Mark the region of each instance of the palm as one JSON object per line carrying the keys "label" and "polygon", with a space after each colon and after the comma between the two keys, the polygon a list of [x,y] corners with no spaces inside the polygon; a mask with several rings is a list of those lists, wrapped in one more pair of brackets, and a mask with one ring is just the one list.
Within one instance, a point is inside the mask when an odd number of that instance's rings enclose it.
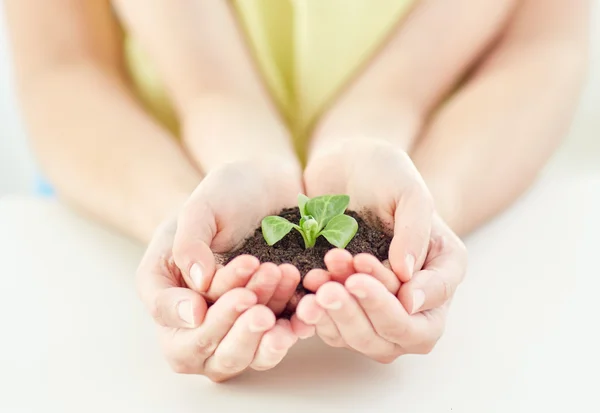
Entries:
{"label": "palm", "polygon": [[202,220],[209,224],[212,237],[209,244],[214,253],[224,253],[236,248],[258,227],[262,218],[270,214],[275,214],[285,207],[293,206],[296,201],[297,194],[302,191],[300,181],[291,168],[288,172],[280,165],[271,163],[255,164],[247,162],[231,164],[215,170],[208,174],[191,198],[186,213],[192,216],[192,220]]}
{"label": "palm", "polygon": [[[297,194],[302,191],[299,175],[292,167],[275,162],[250,163],[250,162],[230,164],[210,172],[191,196],[180,216],[179,226],[174,245],[174,257],[177,265],[182,271],[189,287],[204,294],[210,301],[215,301],[228,291],[240,287],[249,288],[257,294],[259,304],[267,305],[277,314],[284,310],[299,282],[300,276],[297,270],[290,266],[261,263],[254,256],[240,255],[223,266],[222,255],[238,249],[255,230],[265,216],[279,213],[281,209],[295,205]],[[195,263],[200,265],[200,270],[194,270]]]}
{"label": "palm", "polygon": [[382,219],[392,217],[394,206],[404,191],[415,183],[416,170],[406,153],[388,143],[360,142],[356,141],[327,152],[314,156],[309,163],[304,175],[307,193],[310,197],[327,193],[344,193],[351,196],[351,208],[358,210],[365,208],[378,213]]}
{"label": "palm", "polygon": [[[430,236],[433,205],[428,191],[420,175],[407,154],[403,151],[389,143],[367,140],[350,142],[329,151],[318,151],[311,159],[304,174],[304,180],[308,195],[313,196],[329,193],[344,193],[351,197],[350,208],[359,212],[368,211],[380,220],[384,226],[394,232],[394,238],[390,248],[389,259],[392,269],[402,281],[408,281],[413,271],[422,265],[426,254]],[[408,257],[412,257],[412,264],[408,261]]]}

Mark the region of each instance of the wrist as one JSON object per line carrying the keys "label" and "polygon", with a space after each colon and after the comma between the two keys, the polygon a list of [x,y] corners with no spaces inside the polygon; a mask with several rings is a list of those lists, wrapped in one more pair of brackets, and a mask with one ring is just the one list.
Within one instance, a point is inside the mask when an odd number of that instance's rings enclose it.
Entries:
{"label": "wrist", "polygon": [[387,160],[397,156],[404,156],[408,158],[408,153],[401,146],[384,139],[379,139],[376,137],[350,137],[343,139],[333,139],[323,140],[313,147],[309,155],[306,169],[310,169],[315,165],[321,165],[325,164],[334,165],[342,163],[352,165],[359,160],[370,160],[375,163],[387,162]]}
{"label": "wrist", "polygon": [[428,170],[424,170],[418,169],[432,197],[437,215],[456,233],[460,236],[464,235],[465,231],[464,212],[462,205],[462,199],[459,187],[451,176],[446,175],[442,176],[430,174]]}
{"label": "wrist", "polygon": [[138,209],[132,210],[130,215],[132,218],[131,223],[134,227],[135,237],[139,240],[145,243],[149,243],[157,228],[166,221],[177,217],[180,211],[202,180],[202,176],[197,173],[190,173],[177,176],[173,175],[168,181],[162,182],[155,182],[156,185],[149,186],[145,194],[141,194],[141,199],[145,199],[146,208],[142,210]]}
{"label": "wrist", "polygon": [[198,98],[186,108],[183,118],[183,141],[190,155],[201,167],[203,171],[207,172],[221,165],[234,162],[255,161],[278,158],[289,163],[296,161],[296,157],[290,136],[286,127],[275,111],[265,102],[233,96],[223,95],[205,95]]}
{"label": "wrist", "polygon": [[316,126],[310,145],[309,152],[318,151],[322,147],[338,144],[342,145],[352,141],[368,141],[389,143],[405,151],[411,147],[421,127],[422,121],[420,114],[413,106],[398,98],[379,96],[365,99],[351,98],[344,98],[324,116]]}

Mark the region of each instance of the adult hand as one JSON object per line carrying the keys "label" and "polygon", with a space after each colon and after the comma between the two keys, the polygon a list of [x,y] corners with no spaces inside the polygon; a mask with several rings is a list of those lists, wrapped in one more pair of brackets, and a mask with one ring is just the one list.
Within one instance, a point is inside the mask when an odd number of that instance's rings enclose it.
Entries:
{"label": "adult hand", "polygon": [[158,229],[142,260],[137,272],[136,281],[138,292],[143,302],[157,323],[161,345],[167,360],[174,371],[185,374],[201,374],[217,382],[226,380],[239,374],[247,369],[264,370],[274,367],[281,361],[289,349],[297,340],[289,321],[281,319],[277,321],[272,311],[259,303],[259,296],[246,288],[235,288],[226,292],[211,306],[201,294],[188,288],[172,254],[173,243],[177,228],[174,219]]}
{"label": "adult hand", "polygon": [[[358,255],[345,262],[346,269],[353,274],[346,278],[343,283],[328,281],[321,285],[315,285],[317,292],[306,296],[298,304],[296,316],[305,323],[316,327],[317,334],[328,344],[335,347],[347,347],[383,363],[388,363],[406,353],[423,354],[431,351],[443,332],[447,313],[453,294],[465,275],[467,260],[466,249],[461,241],[439,217],[434,216],[429,249],[423,268],[415,273],[412,278],[401,286],[397,294],[389,291],[396,276],[373,257]],[[358,268],[369,269],[370,274],[354,273]]]}
{"label": "adult hand", "polygon": [[137,272],[137,283],[140,296],[158,324],[163,348],[167,359],[174,370],[183,373],[203,374],[216,381],[222,381],[238,374],[248,368],[262,370],[274,367],[284,356],[300,335],[308,338],[315,330],[295,320],[295,334],[289,321],[275,319],[294,293],[300,278],[298,271],[290,265],[259,264],[255,257],[240,256],[225,266],[218,265],[213,251],[218,254],[235,249],[254,231],[262,218],[296,202],[297,193],[301,191],[299,175],[293,167],[265,160],[259,163],[250,162],[229,164],[214,170],[205,178],[183,207],[177,219],[164,224],[156,233]]}

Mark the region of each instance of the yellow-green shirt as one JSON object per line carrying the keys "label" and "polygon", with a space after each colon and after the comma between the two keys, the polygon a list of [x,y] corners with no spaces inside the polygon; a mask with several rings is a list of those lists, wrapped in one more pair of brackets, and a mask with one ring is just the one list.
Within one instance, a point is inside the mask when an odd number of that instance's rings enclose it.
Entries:
{"label": "yellow-green shirt", "polygon": [[[373,54],[393,29],[406,15],[416,0],[231,0],[262,75],[277,106],[283,114],[295,139],[302,140],[308,133],[313,123],[353,75]],[[158,75],[134,39],[126,36],[125,57],[132,80],[142,100],[156,117],[176,133],[177,129],[177,119]]]}

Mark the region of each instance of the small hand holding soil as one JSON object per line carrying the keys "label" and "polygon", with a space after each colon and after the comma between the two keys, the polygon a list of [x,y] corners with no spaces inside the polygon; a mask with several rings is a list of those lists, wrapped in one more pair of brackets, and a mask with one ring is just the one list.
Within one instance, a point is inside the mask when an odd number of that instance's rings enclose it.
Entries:
{"label": "small hand holding soil", "polygon": [[[263,221],[263,226],[256,229],[253,235],[249,237],[241,247],[223,256],[223,264],[227,264],[240,255],[251,255],[259,259],[260,263],[292,264],[299,270],[302,280],[311,269],[326,269],[324,258],[328,251],[337,247],[344,248],[353,255],[364,253],[371,254],[381,261],[388,260],[388,253],[392,237],[384,231],[382,225],[370,222],[374,220],[366,220],[354,211],[345,211],[348,204],[346,199],[343,206],[330,212],[336,216],[345,213],[345,217],[351,218],[356,222],[357,226],[355,235],[350,234],[349,239],[338,240],[335,236],[326,238],[327,233],[317,237],[306,236],[300,229],[294,227],[284,230],[285,234],[278,240],[269,245],[265,238],[270,238],[271,234]],[[319,211],[307,211],[302,212],[300,208],[306,208],[301,200],[299,207],[285,209],[280,212],[279,217],[294,225],[307,222],[312,216],[309,212],[319,214]],[[300,298],[308,292],[300,281],[293,302],[298,302]],[[280,223],[272,217],[268,217],[273,222]],[[309,243],[314,245],[307,248],[307,237]],[[336,234],[344,233],[343,229]],[[311,202],[319,198],[311,200],[303,200]],[[332,241],[339,245],[332,245]]]}

